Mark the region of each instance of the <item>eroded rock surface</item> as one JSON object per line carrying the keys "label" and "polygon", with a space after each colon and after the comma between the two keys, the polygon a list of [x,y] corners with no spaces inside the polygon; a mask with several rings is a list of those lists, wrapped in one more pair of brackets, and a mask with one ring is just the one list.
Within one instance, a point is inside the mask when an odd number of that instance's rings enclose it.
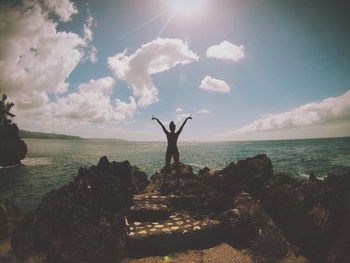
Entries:
{"label": "eroded rock surface", "polygon": [[[111,257],[116,262],[124,257],[126,251],[129,258],[138,258],[153,255],[159,255],[192,249],[206,249],[225,242],[242,251],[248,251],[254,262],[306,262],[305,256],[312,262],[349,262],[350,240],[350,174],[333,174],[320,181],[314,175],[308,180],[302,180],[283,174],[274,173],[270,159],[265,154],[254,157],[234,163],[219,171],[202,170],[196,175],[188,165],[181,165],[178,174],[174,168],[160,170],[152,176],[149,183],[145,178],[143,173],[126,161],[121,163],[111,163],[105,158],[101,158],[99,164],[90,168],[81,168],[78,175],[71,184],[47,193],[37,209],[27,214],[17,226],[12,236],[12,246],[19,259],[34,255],[50,262],[110,262]],[[125,224],[125,216],[129,222]]]}
{"label": "eroded rock surface", "polygon": [[115,262],[123,258],[126,234],[125,215],[132,205],[132,197],[133,187],[131,179],[131,174],[134,168],[127,162],[118,163],[114,162],[110,163],[104,156],[97,165],[89,168],[81,168],[77,176],[72,183],[56,190],[51,191],[44,196],[38,208],[26,214],[16,227],[12,236],[11,245],[18,259],[22,259],[45,252],[45,261],[50,262]]}

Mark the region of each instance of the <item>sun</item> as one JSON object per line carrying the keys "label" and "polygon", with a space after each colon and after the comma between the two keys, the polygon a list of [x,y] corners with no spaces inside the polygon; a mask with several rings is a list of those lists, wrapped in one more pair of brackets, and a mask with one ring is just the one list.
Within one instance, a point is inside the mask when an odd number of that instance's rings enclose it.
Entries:
{"label": "sun", "polygon": [[202,5],[205,0],[168,0],[169,7],[174,10],[175,13],[185,15],[190,15],[194,13],[200,9]]}

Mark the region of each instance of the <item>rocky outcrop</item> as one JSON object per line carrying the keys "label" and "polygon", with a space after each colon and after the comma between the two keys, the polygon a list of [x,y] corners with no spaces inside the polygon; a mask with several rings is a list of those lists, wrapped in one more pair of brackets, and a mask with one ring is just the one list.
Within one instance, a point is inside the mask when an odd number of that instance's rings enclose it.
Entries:
{"label": "rocky outcrop", "polygon": [[262,154],[254,157],[243,160],[238,161],[237,163],[233,162],[222,170],[220,171],[216,171],[213,176],[207,176],[205,179],[206,183],[210,185],[218,191],[224,193],[228,194],[233,195],[242,191],[250,193],[257,196],[263,191],[264,183],[270,180],[274,177],[272,164],[270,159],[266,155]]}
{"label": "rocky outcrop", "polygon": [[27,147],[23,140],[21,140],[18,134],[18,128],[16,124],[12,123],[13,124],[0,124],[0,166],[9,166],[19,164],[22,159],[24,159],[27,152]]}
{"label": "rocky outcrop", "polygon": [[249,248],[254,258],[254,262],[281,262],[282,259],[294,253],[291,249],[291,247],[285,238],[283,232],[266,212],[260,204],[254,200],[252,196],[247,193],[243,192],[236,195],[233,200],[234,208],[227,211],[220,215],[220,219],[225,227],[225,234],[228,241],[236,246]]}
{"label": "rocky outcrop", "polygon": [[[126,250],[129,257],[165,254],[186,249],[202,249],[226,242],[240,249],[248,250],[255,262],[306,262],[299,254],[306,256],[312,262],[350,262],[350,256],[350,174],[330,174],[322,181],[311,175],[309,180],[302,180],[283,174],[274,173],[270,159],[265,154],[235,162],[220,171],[212,171],[206,168],[195,174],[190,166],[181,164],[179,170],[174,167],[164,168],[153,175],[149,182],[143,173],[126,161],[119,163],[110,163],[106,157],[102,158],[97,166],[80,169],[78,175],[71,184],[45,194],[38,208],[25,216],[15,228],[12,235],[12,247],[18,258],[22,259],[32,255],[37,255],[49,262],[108,262],[122,259]],[[0,230],[3,217],[0,210]],[[129,223],[125,224],[125,218],[129,218]]]}
{"label": "rocky outcrop", "polygon": [[281,174],[275,176],[274,180],[266,182],[265,186],[265,190],[261,197],[263,203],[265,208],[284,231],[289,241],[297,245],[302,249],[303,253],[316,262],[347,262],[349,258],[349,250],[350,236],[343,233],[348,233],[348,223],[350,207],[350,174],[329,174],[323,181],[314,179],[307,181],[300,181],[289,177],[288,175]]}
{"label": "rocky outcrop", "polygon": [[46,262],[116,262],[123,257],[126,232],[125,217],[132,204],[132,195],[133,189],[131,174],[134,168],[127,162],[118,163],[114,162],[110,163],[106,157],[102,157],[98,165],[87,168],[80,168],[78,175],[72,183],[56,190],[51,191],[44,196],[38,208],[26,214],[24,218],[17,224],[12,236],[11,245],[17,257],[21,259],[26,258],[34,254],[45,253]]}
{"label": "rocky outcrop", "polygon": [[132,183],[134,187],[134,193],[140,193],[144,191],[149,184],[149,181],[147,176],[145,172],[140,171],[137,167],[133,167],[133,170],[131,174]]}
{"label": "rocky outcrop", "polygon": [[[176,196],[169,200],[173,207],[179,209],[184,209],[197,218],[210,217],[214,218],[226,210],[235,211],[233,197],[242,191],[249,193],[251,197],[260,202],[261,206],[271,218],[282,232],[284,237],[280,240],[286,239],[290,243],[300,248],[301,253],[316,262],[348,262],[349,257],[350,241],[348,222],[350,211],[350,174],[330,174],[323,180],[319,180],[312,174],[309,180],[303,180],[284,174],[274,173],[271,161],[266,155],[260,155],[233,163],[220,171],[211,172],[208,168],[201,170],[198,175],[191,173],[189,167],[182,165],[180,171],[180,184],[176,182],[176,176],[167,175],[167,180],[164,184],[164,170],[152,177],[150,188],[161,190],[165,189]],[[187,171],[186,176],[181,170]]]}
{"label": "rocky outcrop", "polygon": [[311,175],[309,180],[301,180],[285,174],[274,173],[271,162],[266,155],[261,155],[232,163],[222,170],[214,173],[214,175],[205,177],[206,183],[220,192],[234,194],[245,191],[251,194],[255,199],[260,200],[263,207],[282,230],[287,240],[301,249],[301,253],[316,262],[348,262],[349,253],[350,236],[343,233],[349,233],[347,220],[350,209],[350,174],[330,174],[323,180],[318,180],[315,176]]}
{"label": "rocky outcrop", "polygon": [[157,192],[172,196],[169,199],[170,205],[175,209],[184,209],[196,218],[205,217],[212,217],[232,207],[232,196],[231,196],[212,187],[207,182],[207,180],[203,173],[200,175],[194,174],[191,166],[180,164],[179,172],[177,175],[175,167],[171,167],[169,172],[164,168],[152,176],[150,183],[146,191],[149,192]]}

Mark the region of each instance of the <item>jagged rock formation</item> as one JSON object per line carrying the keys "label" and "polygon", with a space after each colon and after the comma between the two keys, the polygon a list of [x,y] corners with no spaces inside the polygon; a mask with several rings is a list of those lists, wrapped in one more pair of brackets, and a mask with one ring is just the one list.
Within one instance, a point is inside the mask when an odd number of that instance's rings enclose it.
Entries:
{"label": "jagged rock formation", "polygon": [[52,190],[44,196],[41,203],[35,211],[27,213],[15,229],[12,235],[11,245],[18,259],[22,259],[37,254],[44,253],[46,262],[115,262],[123,258],[126,233],[125,216],[133,203],[132,194],[134,187],[131,180],[132,174],[139,171],[127,162],[118,163],[114,162],[110,163],[104,156],[96,166],[88,168],[80,168],[78,175],[73,182],[56,190]]}
{"label": "jagged rock formation", "polygon": [[235,195],[233,199],[234,207],[233,209],[227,211],[220,215],[220,221],[224,224],[225,232],[228,242],[236,246],[249,248],[253,257],[255,262],[280,262],[292,254],[299,254],[296,248],[290,245],[287,241],[282,231],[278,226],[266,212],[261,205],[252,196],[245,192],[242,192]]}
{"label": "jagged rock formation", "polygon": [[[271,161],[266,155],[260,155],[233,163],[219,171],[212,171],[208,168],[201,170],[198,174],[194,174],[190,166],[181,165],[179,175],[175,169],[163,169],[152,176],[149,183],[144,174],[127,162],[119,163],[110,163],[104,156],[97,165],[90,168],[81,168],[78,175],[71,184],[47,193],[36,210],[27,214],[16,227],[12,235],[12,247],[18,258],[22,259],[34,255],[48,262],[111,262],[118,262],[126,255],[130,258],[138,258],[153,255],[160,255],[192,249],[221,248],[223,242],[249,254],[249,262],[306,262],[305,256],[312,262],[350,262],[350,228],[348,224],[350,217],[350,174],[330,174],[322,181],[311,175],[308,181],[273,172]],[[214,258],[212,262],[220,262],[220,258]]]}
{"label": "jagged rock formation", "polygon": [[18,135],[18,128],[16,124],[12,123],[13,124],[0,124],[0,166],[9,166],[19,164],[22,159],[24,159],[27,152],[27,147],[23,140],[22,141]]}
{"label": "jagged rock formation", "polygon": [[[215,246],[223,242],[227,242],[237,247],[249,249],[255,262],[279,262],[291,257],[298,258],[298,250],[288,243],[281,229],[277,226],[259,203],[248,193],[240,192],[246,187],[238,187],[236,191],[223,192],[220,188],[225,185],[230,178],[224,178],[222,171],[211,173],[209,169],[201,170],[198,175],[194,174],[190,166],[180,165],[179,179],[176,175],[175,167],[168,173],[164,168],[151,177],[151,181],[144,194],[134,196],[135,203],[139,202],[143,203],[147,214],[155,214],[162,209],[168,209],[169,218],[164,218],[164,213],[158,218],[153,217],[149,218],[139,218],[130,224],[128,253],[129,257],[141,257],[165,254],[192,249],[203,249]],[[272,167],[265,166],[265,161],[261,156],[256,159],[256,163],[249,167],[250,171],[246,173],[248,182],[255,182],[254,177],[261,178],[270,178],[269,174],[272,175]],[[215,179],[218,183],[213,185],[207,183]],[[238,171],[242,172],[242,168],[238,167]],[[237,190],[238,194],[234,195]]]}

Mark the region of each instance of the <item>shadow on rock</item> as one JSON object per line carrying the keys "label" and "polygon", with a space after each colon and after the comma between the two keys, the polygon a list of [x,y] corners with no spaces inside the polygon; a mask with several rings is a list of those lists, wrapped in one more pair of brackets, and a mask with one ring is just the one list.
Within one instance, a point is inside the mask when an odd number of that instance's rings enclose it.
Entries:
{"label": "shadow on rock", "polygon": [[132,205],[132,198],[134,187],[131,176],[135,169],[127,162],[118,163],[114,162],[110,163],[106,157],[102,157],[98,165],[87,168],[80,168],[78,175],[73,182],[56,190],[51,191],[45,195],[37,209],[26,214],[24,218],[18,223],[12,235],[11,244],[17,258],[21,259],[44,252],[46,262],[115,262],[123,258],[126,233],[125,216]]}

